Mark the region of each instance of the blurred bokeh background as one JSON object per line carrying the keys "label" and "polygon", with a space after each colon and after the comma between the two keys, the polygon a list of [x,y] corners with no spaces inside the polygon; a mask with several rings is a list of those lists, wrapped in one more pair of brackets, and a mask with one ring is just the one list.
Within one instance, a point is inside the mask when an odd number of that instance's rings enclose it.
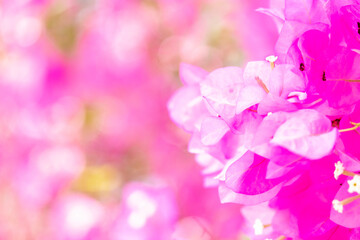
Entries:
{"label": "blurred bokeh background", "polygon": [[183,62],[196,65],[208,70],[229,65],[242,66],[246,60],[262,59],[271,54],[276,37],[276,29],[268,17],[256,12],[255,8],[268,6],[269,2],[264,0],[46,0],[0,0],[0,9],[0,240],[35,239],[75,240],[96,239],[123,240],[179,240],[242,239],[241,232],[242,219],[239,206],[219,203],[217,189],[204,187],[200,168],[187,151],[188,135],[169,120],[166,104],[169,98],[181,85],[178,75],[179,64]]}

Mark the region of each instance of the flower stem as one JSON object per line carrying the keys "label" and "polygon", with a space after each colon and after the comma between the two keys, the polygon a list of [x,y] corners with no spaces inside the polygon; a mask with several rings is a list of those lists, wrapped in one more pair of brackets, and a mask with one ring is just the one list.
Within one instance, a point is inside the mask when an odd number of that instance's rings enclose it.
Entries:
{"label": "flower stem", "polygon": [[355,201],[355,200],[360,198],[360,194],[352,197],[350,197],[345,199],[341,201],[341,204],[344,205],[348,204],[354,201]]}
{"label": "flower stem", "polygon": [[360,82],[360,79],[327,79],[327,81],[337,81],[352,82]]}
{"label": "flower stem", "polygon": [[360,123],[352,123],[352,122],[350,123],[356,126],[353,127],[344,129],[340,129],[339,132],[346,132],[356,130],[360,125]]}
{"label": "flower stem", "polygon": [[262,80],[257,76],[255,78],[259,86],[263,88],[263,90],[267,93],[269,93],[269,90],[268,89]]}

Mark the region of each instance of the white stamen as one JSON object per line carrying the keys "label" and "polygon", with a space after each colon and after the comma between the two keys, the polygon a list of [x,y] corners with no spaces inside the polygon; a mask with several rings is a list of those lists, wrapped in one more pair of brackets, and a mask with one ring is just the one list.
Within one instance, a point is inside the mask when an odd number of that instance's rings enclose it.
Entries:
{"label": "white stamen", "polygon": [[335,163],[335,166],[334,177],[337,181],[338,179],[338,178],[342,173],[343,175],[343,173],[345,169],[343,166],[342,162],[341,161],[337,161],[339,162]]}
{"label": "white stamen", "polygon": [[359,194],[360,194],[360,177],[359,175],[355,175],[352,180],[348,180],[349,187],[348,190],[349,193],[353,193],[355,192]]}
{"label": "white stamen", "polygon": [[254,224],[253,226],[255,234],[256,235],[261,235],[263,234],[264,226],[260,219],[256,219]]}
{"label": "white stamen", "polygon": [[340,213],[343,213],[343,205],[340,201],[335,199],[335,200],[332,201],[332,203],[334,210],[335,210]]}
{"label": "white stamen", "polygon": [[275,61],[279,58],[276,56],[268,56],[267,58],[266,56],[266,61],[270,62],[271,69],[273,70],[275,67]]}
{"label": "white stamen", "polygon": [[277,56],[272,55],[267,57],[266,56],[266,61],[271,62],[269,63],[273,63],[279,58]]}

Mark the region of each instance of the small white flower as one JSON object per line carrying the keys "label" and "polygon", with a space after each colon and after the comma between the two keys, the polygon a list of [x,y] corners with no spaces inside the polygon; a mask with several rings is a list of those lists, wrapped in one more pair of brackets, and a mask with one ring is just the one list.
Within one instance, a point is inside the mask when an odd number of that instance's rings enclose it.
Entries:
{"label": "small white flower", "polygon": [[345,168],[344,169],[343,165],[341,161],[337,161],[339,162],[335,163],[335,165],[334,178],[337,180],[340,175],[344,172]]}
{"label": "small white flower", "polygon": [[343,213],[343,205],[340,201],[336,200],[333,200],[332,203],[334,210],[335,210],[340,213]]}
{"label": "small white flower", "polygon": [[253,226],[255,233],[255,235],[261,235],[263,234],[264,226],[260,219],[256,219],[254,224]]}
{"label": "small white flower", "polygon": [[359,194],[360,194],[360,177],[359,175],[355,175],[352,180],[348,180],[349,187],[348,190],[349,193],[353,193],[355,192]]}
{"label": "small white flower", "polygon": [[271,56],[266,57],[266,61],[271,62],[269,63],[273,63],[279,58],[276,56],[271,55]]}

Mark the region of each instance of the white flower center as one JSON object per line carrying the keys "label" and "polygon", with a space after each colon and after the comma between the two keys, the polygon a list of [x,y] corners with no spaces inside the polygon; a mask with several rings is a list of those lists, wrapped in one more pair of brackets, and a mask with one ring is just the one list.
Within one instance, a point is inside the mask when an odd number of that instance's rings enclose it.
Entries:
{"label": "white flower center", "polygon": [[255,235],[261,235],[263,234],[264,226],[260,219],[256,219],[254,224],[253,226],[255,233]]}
{"label": "white flower center", "polygon": [[360,177],[359,175],[355,175],[352,180],[348,180],[349,187],[348,190],[349,193],[353,193],[355,192],[359,194],[360,194]]}

